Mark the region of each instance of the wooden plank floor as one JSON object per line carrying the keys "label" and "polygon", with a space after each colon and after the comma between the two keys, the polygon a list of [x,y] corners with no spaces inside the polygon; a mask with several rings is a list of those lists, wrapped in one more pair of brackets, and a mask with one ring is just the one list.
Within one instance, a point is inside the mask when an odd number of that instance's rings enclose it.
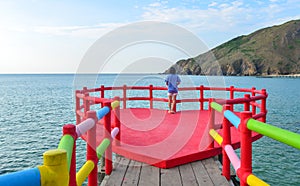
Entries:
{"label": "wooden plank floor", "polygon": [[139,162],[132,160],[127,159],[120,156],[116,158],[113,172],[110,176],[106,176],[100,186],[125,186],[129,185],[131,186],[135,185],[146,186],[170,186],[168,185],[177,186],[221,186],[230,185],[228,181],[222,176],[218,166],[214,159],[212,158],[186,164],[176,167],[168,169],[162,169]]}

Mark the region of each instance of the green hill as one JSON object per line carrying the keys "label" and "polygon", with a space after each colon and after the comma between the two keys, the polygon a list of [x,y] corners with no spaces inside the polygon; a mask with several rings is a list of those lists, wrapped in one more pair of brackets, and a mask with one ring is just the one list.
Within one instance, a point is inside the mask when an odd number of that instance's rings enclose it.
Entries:
{"label": "green hill", "polygon": [[178,71],[179,74],[201,75],[234,75],[245,76],[268,75],[273,75],[278,74],[282,75],[289,74],[300,74],[300,20],[294,20],[283,24],[262,29],[250,34],[237,37],[205,53],[193,58],[178,61],[174,66]]}

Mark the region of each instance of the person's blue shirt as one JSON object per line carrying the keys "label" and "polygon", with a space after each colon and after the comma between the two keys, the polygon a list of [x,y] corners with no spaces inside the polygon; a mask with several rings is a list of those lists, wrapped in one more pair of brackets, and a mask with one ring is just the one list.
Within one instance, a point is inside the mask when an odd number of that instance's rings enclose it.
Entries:
{"label": "person's blue shirt", "polygon": [[171,93],[178,93],[178,86],[177,86],[181,81],[180,77],[176,74],[170,74],[166,77],[165,82],[167,83],[168,87],[168,92]]}

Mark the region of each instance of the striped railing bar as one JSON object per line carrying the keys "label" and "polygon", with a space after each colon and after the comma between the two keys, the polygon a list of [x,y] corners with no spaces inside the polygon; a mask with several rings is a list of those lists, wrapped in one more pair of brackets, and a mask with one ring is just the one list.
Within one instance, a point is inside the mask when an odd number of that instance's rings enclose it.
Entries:
{"label": "striped railing bar", "polygon": [[76,126],[76,132],[78,137],[79,137],[84,134],[89,130],[94,127],[95,123],[94,119],[90,118],[89,118],[85,120],[84,121],[77,125]]}
{"label": "striped railing bar", "polygon": [[221,145],[223,141],[222,135],[221,137],[216,130],[212,129],[210,129],[209,133],[214,140],[221,146]]}
{"label": "striped railing bar", "polygon": [[114,101],[111,103],[112,110],[113,109],[114,109],[120,106],[120,101],[116,101],[118,100]]}
{"label": "striped railing bar", "polygon": [[241,163],[239,158],[235,152],[232,146],[230,145],[225,145],[224,150],[225,150],[227,155],[229,156],[227,157],[231,160],[230,161],[232,164],[236,172],[240,167]]}
{"label": "striped railing bar", "polygon": [[76,176],[76,180],[77,186],[81,186],[86,179],[92,171],[94,169],[95,165],[93,161],[89,160],[85,162],[85,163],[80,169],[77,173]]}
{"label": "striped railing bar", "polygon": [[251,130],[278,141],[295,148],[300,149],[300,134],[295,133],[290,131],[279,128],[263,122],[258,121],[253,119],[249,119],[247,123],[247,128]]}
{"label": "striped railing bar", "polygon": [[247,184],[251,186],[269,186],[269,184],[265,182],[253,174],[249,174],[246,179]]}
{"label": "striped railing bar", "polygon": [[72,157],[74,142],[74,138],[70,135],[66,134],[68,135],[63,135],[63,136],[60,141],[58,147],[58,149],[62,149],[66,151],[67,153],[67,160],[68,170],[70,170],[71,161]]}
{"label": "striped railing bar", "polygon": [[[229,145],[225,145],[224,149],[230,160],[233,165],[233,166],[236,172],[240,167],[240,160],[234,151],[231,145],[227,144]],[[212,128],[209,132],[209,133],[216,142],[221,146],[222,146],[223,138],[222,136],[218,134],[218,132],[213,129]]]}
{"label": "striped railing bar", "polygon": [[225,112],[224,110],[224,117],[230,121],[237,129],[240,124],[241,122],[241,119],[235,114],[231,111],[230,110],[226,110]]}
{"label": "striped railing bar", "polygon": [[103,155],[105,151],[108,147],[110,144],[110,140],[108,138],[104,138],[100,144],[96,149],[96,151],[98,159],[100,159]]}
{"label": "striped railing bar", "polygon": [[41,178],[39,169],[37,168],[33,168],[29,169],[16,172],[0,175],[0,185],[3,186],[7,185],[18,186],[31,185],[35,186],[39,186],[41,185],[40,182]]}
{"label": "striped railing bar", "polygon": [[119,129],[120,128],[116,127],[111,131],[111,135],[112,139],[116,139],[115,138],[118,134],[119,133]]}
{"label": "striped railing bar", "polygon": [[[226,145],[225,144],[224,149],[230,160],[236,172],[238,172],[239,167],[240,169],[241,162],[239,158],[233,149],[231,145]],[[250,186],[269,186],[269,184],[268,184],[262,180],[251,173],[247,176],[246,181]],[[218,132],[213,129],[212,128],[209,132],[209,133],[216,142],[221,146],[222,146],[223,138],[222,136],[218,134]]]}
{"label": "striped railing bar", "polygon": [[[241,120],[238,116],[231,111],[229,110],[225,110],[223,114],[224,114],[224,117],[230,121],[237,129],[239,125],[241,121]],[[210,104],[212,108],[221,113],[222,113],[223,109],[222,105],[219,104],[215,102],[211,102],[211,104]]]}
{"label": "striped railing bar", "polygon": [[223,106],[215,102],[211,102],[210,106],[212,106],[210,107],[221,113],[223,109]]}
{"label": "striped railing bar", "polygon": [[104,107],[96,111],[96,113],[98,120],[102,119],[104,116],[110,112],[110,108],[106,106],[104,106]]}
{"label": "striped railing bar", "polygon": [[[100,144],[96,149],[96,151],[98,159],[100,159],[103,155],[106,149],[107,149],[111,142],[108,138],[104,138]],[[113,140],[119,132],[119,128],[117,127],[116,127],[111,131],[111,136]]]}

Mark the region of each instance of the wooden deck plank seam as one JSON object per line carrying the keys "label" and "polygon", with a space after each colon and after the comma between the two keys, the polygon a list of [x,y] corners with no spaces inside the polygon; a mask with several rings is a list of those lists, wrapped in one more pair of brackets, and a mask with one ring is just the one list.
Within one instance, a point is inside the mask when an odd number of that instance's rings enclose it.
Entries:
{"label": "wooden deck plank seam", "polygon": [[144,164],[140,163],[139,171],[138,176],[137,186],[138,185],[139,185],[141,177],[142,165]]}
{"label": "wooden deck plank seam", "polygon": [[[188,170],[191,170],[188,172],[193,172],[191,173],[193,174],[188,176],[192,177],[193,181],[195,181],[197,186],[198,185],[199,185],[197,178],[196,180],[196,175],[191,165],[192,164],[187,164],[179,166],[179,172],[181,177],[182,183],[182,185],[186,185],[184,179],[185,177],[182,171],[182,169],[187,169],[188,166]],[[188,181],[192,181],[190,180],[185,180]]]}
{"label": "wooden deck plank seam", "polygon": [[[132,160],[129,159],[129,161],[124,172],[124,173],[121,184],[122,186],[124,182],[126,177],[126,174],[128,170],[130,163]],[[120,156],[120,158],[121,158],[121,157]],[[116,167],[117,169],[117,166]]]}
{"label": "wooden deck plank seam", "polygon": [[[220,185],[226,185],[227,180],[225,178],[221,178],[220,170],[214,159],[208,159],[183,165],[169,169],[163,169],[157,168],[154,175],[158,175],[151,180],[147,181],[147,176],[153,175],[153,170],[150,165],[132,160],[122,157],[117,157],[115,164],[115,168],[120,170],[107,177],[101,185],[124,185],[122,186],[131,185],[153,185],[155,181],[156,184],[160,186],[168,185],[169,182],[175,185],[187,186],[194,185],[202,186],[203,185],[207,186]],[[120,176],[117,179],[115,176]],[[113,177],[116,179],[111,180]],[[144,172],[142,175],[142,171]]]}

